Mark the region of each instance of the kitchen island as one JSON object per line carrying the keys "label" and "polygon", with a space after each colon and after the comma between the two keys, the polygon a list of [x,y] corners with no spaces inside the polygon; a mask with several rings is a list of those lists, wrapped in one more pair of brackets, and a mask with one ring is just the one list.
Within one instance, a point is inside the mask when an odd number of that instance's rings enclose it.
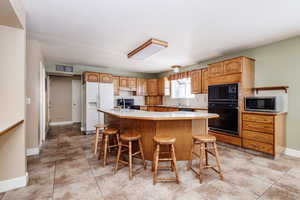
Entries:
{"label": "kitchen island", "polygon": [[124,110],[113,109],[109,110],[105,109],[98,109],[99,112],[103,112],[104,114],[105,123],[109,125],[120,129],[121,134],[128,131],[131,132],[136,132],[142,134],[142,140],[145,158],[148,160],[152,160],[153,154],[153,138],[155,135],[162,136],[171,136],[176,138],[176,144],[175,144],[177,160],[188,160],[189,156],[190,149],[192,144],[192,135],[199,134],[207,134],[208,130],[208,119],[220,117],[216,114],[209,113],[187,112],[180,111],[176,112],[153,112],[137,110],[132,110],[122,109]]}

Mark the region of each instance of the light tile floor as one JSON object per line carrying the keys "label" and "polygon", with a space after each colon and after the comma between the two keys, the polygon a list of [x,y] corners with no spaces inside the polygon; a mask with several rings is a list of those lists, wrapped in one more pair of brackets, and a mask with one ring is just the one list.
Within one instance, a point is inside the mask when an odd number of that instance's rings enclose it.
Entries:
{"label": "light tile floor", "polygon": [[204,182],[200,184],[196,176],[190,171],[186,171],[186,162],[178,162],[181,184],[171,183],[158,183],[155,187],[152,183],[151,165],[148,161],[148,169],[137,174],[132,181],[128,180],[128,167],[123,168],[114,175],[112,171],[112,163],[106,167],[102,167],[100,162],[92,152],[92,148],[94,136],[90,136],[82,135],[77,126],[61,126],[59,127],[51,128],[47,142],[43,147],[39,156],[33,156],[28,158],[29,183],[27,187],[22,188],[0,194],[0,200],[48,200],[52,199],[59,200],[69,200],[73,199],[90,200],[110,199],[113,200],[125,199],[136,200],[144,200],[157,199],[166,200],[170,199],[179,200],[232,200],[253,200],[257,199],[262,200],[285,200],[300,199],[300,159],[284,156],[279,157],[275,160],[257,156],[226,146],[219,145],[222,166],[224,171],[224,181],[219,180],[219,177],[212,170],[206,170]]}

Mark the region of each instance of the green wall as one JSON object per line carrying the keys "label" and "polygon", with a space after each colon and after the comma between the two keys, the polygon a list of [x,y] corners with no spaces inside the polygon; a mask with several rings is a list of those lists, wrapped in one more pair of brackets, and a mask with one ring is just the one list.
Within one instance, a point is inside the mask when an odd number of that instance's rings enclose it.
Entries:
{"label": "green wall", "polygon": [[[288,103],[289,107],[287,119],[287,147],[290,148],[300,150],[300,129],[296,123],[300,123],[300,36],[292,38],[256,48],[241,51],[201,62],[190,68],[184,69],[187,70],[206,67],[208,63],[211,63],[238,56],[247,56],[256,59],[255,68],[255,86],[266,86],[287,85],[290,87],[288,91]],[[171,72],[166,72],[158,74],[151,74],[135,73],[119,71],[107,68],[90,67],[82,66],[75,66],[75,71],[92,71],[107,72],[116,75],[144,77],[161,77],[169,74]],[[54,66],[48,66],[47,71],[55,70]]]}
{"label": "green wall", "polygon": [[[108,73],[112,74],[116,76],[127,76],[131,77],[150,78],[155,78],[159,75],[155,73],[144,73],[130,72],[121,70],[113,69],[115,68],[97,67],[92,66],[74,65],[70,65],[74,67],[74,72],[71,74],[81,74],[81,73],[86,71],[99,72]],[[47,63],[46,66],[46,71],[49,72],[57,72],[55,68],[56,68],[56,63]],[[68,65],[67,63],[66,65]]]}
{"label": "green wall", "polygon": [[[256,59],[255,66],[255,86],[268,86],[287,85],[290,87],[288,91],[288,102],[287,131],[287,147],[293,149],[300,150],[300,125],[296,124],[300,122],[300,36],[292,38],[256,48],[246,50],[234,53],[224,56],[200,62],[198,67],[188,68],[184,70],[188,70],[205,67],[209,63],[239,56],[247,56]],[[171,72],[167,72],[159,75],[161,76],[169,74]]]}

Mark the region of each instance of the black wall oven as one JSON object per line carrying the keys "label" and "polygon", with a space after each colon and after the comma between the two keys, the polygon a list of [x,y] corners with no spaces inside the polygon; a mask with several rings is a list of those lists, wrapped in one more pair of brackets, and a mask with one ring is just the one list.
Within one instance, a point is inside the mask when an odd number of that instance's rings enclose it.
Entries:
{"label": "black wall oven", "polygon": [[223,132],[234,135],[238,135],[239,133],[238,128],[239,130],[239,111],[238,107],[239,85],[237,84],[226,84],[222,85],[213,85],[209,86],[208,93],[208,113],[216,113],[221,117],[209,120],[209,126],[210,130],[214,130]]}

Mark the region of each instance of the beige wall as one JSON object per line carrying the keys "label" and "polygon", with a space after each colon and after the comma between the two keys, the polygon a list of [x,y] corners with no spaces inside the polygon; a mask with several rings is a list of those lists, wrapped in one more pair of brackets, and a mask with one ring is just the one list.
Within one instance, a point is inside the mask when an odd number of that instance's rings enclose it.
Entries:
{"label": "beige wall", "polygon": [[[255,86],[266,86],[287,85],[290,87],[288,93],[288,105],[289,105],[287,121],[287,147],[293,149],[300,150],[300,137],[298,124],[300,117],[300,78],[300,36],[260,47],[238,52],[199,63],[199,66],[206,67],[207,64],[229,58],[239,56],[247,56],[256,59],[255,68]],[[194,69],[199,67],[185,69],[188,70]],[[164,72],[161,76],[169,74]]]}
{"label": "beige wall", "polygon": [[39,148],[39,138],[40,136],[39,131],[40,103],[40,63],[43,63],[43,56],[41,50],[40,43],[35,40],[27,40],[26,43],[26,97],[30,99],[30,104],[26,104],[26,148]]}
{"label": "beige wall", "polygon": [[50,98],[50,123],[53,122],[57,122],[72,121],[72,78],[68,77],[51,76],[50,79],[50,94],[49,92]]}
{"label": "beige wall", "polygon": [[[6,126],[14,123],[21,119],[25,119],[25,107],[24,103],[25,97],[25,30],[1,26],[0,27],[0,92],[1,96],[0,101],[0,125],[2,129]],[[25,131],[23,125],[18,128],[0,137],[0,181],[14,178],[24,176],[26,172],[25,141]]]}

